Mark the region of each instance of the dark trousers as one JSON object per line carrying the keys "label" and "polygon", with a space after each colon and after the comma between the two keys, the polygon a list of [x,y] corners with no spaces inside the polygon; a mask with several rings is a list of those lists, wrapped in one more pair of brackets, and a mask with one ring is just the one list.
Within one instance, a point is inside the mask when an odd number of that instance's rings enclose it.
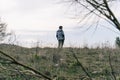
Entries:
{"label": "dark trousers", "polygon": [[58,48],[62,48],[64,43],[64,40],[58,40]]}

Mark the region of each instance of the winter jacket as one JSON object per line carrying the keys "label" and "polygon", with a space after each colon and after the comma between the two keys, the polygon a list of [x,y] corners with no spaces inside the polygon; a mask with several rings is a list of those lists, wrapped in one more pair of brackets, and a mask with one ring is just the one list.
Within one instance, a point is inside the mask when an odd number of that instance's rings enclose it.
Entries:
{"label": "winter jacket", "polygon": [[62,29],[58,29],[60,30],[57,30],[56,36],[58,40],[64,40],[65,39],[64,32]]}

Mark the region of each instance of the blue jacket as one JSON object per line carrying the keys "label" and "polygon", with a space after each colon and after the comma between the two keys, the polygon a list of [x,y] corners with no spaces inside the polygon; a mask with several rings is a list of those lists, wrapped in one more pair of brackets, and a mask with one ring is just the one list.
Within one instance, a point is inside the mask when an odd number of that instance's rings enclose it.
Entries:
{"label": "blue jacket", "polygon": [[58,29],[60,30],[57,30],[56,36],[58,40],[64,40],[65,38],[64,31],[62,29]]}

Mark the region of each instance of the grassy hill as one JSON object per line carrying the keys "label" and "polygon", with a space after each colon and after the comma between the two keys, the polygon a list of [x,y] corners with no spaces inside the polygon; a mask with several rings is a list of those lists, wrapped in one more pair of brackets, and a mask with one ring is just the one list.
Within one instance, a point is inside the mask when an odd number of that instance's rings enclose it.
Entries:
{"label": "grassy hill", "polygon": [[[54,78],[56,77],[56,80],[90,80],[81,66],[81,64],[88,73],[92,79],[93,80],[115,80],[114,77],[117,80],[120,80],[120,51],[119,49],[101,48],[92,49],[86,48],[65,48],[61,49],[53,48],[26,48],[15,45],[1,44],[0,46],[0,50],[13,57],[13,58],[21,63],[33,68],[34,69],[48,76],[53,79]],[[21,66],[10,63],[7,59],[11,60],[5,56],[1,54],[0,55],[0,80],[44,80],[40,75],[36,74],[32,71]]]}

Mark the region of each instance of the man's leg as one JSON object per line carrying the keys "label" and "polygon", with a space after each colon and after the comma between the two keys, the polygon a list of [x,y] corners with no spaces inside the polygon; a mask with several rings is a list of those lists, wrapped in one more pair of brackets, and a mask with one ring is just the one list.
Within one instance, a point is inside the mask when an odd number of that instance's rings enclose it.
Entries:
{"label": "man's leg", "polygon": [[58,40],[58,48],[60,48],[60,40]]}
{"label": "man's leg", "polygon": [[62,48],[62,40],[59,40],[59,44],[58,48]]}
{"label": "man's leg", "polygon": [[65,40],[61,40],[61,47],[63,47],[64,41]]}
{"label": "man's leg", "polygon": [[62,48],[62,40],[60,40],[60,48]]}

